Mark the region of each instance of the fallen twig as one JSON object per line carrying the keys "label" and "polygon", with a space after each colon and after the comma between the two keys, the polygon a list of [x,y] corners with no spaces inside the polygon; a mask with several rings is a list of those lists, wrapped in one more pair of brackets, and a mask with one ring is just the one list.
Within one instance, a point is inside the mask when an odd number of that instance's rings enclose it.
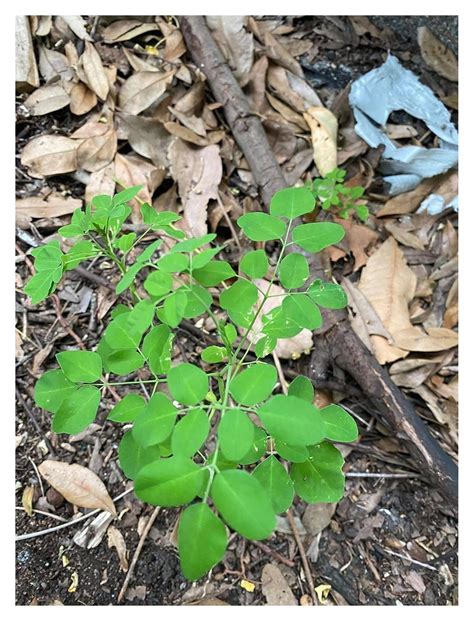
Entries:
{"label": "fallen twig", "polygon": [[304,547],[298,532],[293,515],[290,509],[287,512],[287,518],[293,533],[293,535],[297,544],[302,562],[311,597],[314,605],[317,606],[318,602],[316,595],[314,583],[311,571],[305,551]]}

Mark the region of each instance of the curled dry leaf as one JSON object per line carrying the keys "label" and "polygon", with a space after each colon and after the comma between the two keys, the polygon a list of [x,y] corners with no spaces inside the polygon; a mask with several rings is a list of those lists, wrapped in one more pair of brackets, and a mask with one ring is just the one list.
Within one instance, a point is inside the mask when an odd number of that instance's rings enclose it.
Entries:
{"label": "curled dry leaf", "polygon": [[43,115],[63,108],[70,103],[70,97],[65,91],[61,84],[50,84],[41,87],[35,91],[25,100],[24,104],[32,115]]}
{"label": "curled dry leaf", "polygon": [[125,541],[123,536],[121,532],[116,528],[112,525],[110,525],[107,531],[108,539],[108,547],[110,548],[115,547],[119,558],[120,567],[123,572],[126,572],[128,569],[128,553]]}
{"label": "curled dry leaf", "polygon": [[65,197],[58,193],[52,193],[45,199],[35,196],[16,200],[16,217],[18,226],[27,227],[32,218],[51,218],[58,217],[72,213],[76,209],[82,207],[82,200],[70,197]]}
{"label": "curled dry leaf", "polygon": [[222,164],[218,145],[212,145],[201,148],[193,148],[178,138],[172,142],[168,151],[168,155],[170,162],[170,171],[173,178],[178,184],[179,194],[183,204],[184,214],[183,224],[190,234],[197,237],[204,235],[207,231],[207,206],[210,199],[217,199],[218,193],[218,187],[222,177]]}
{"label": "curled dry leaf", "polygon": [[38,469],[43,478],[68,501],[80,507],[95,509],[102,509],[116,515],[115,506],[106,489],[105,486],[98,476],[88,469],[78,464],[68,464],[64,462],[46,460],[40,464]]}
{"label": "curled dry leaf", "polygon": [[301,66],[288,51],[285,46],[280,43],[269,31],[265,31],[264,36],[264,41],[267,56],[299,77],[303,78],[304,74]]}
{"label": "curled dry leaf", "polygon": [[101,60],[99,55],[93,44],[86,40],[85,45],[85,50],[80,59],[87,84],[100,100],[105,101],[109,92],[109,82]]}
{"label": "curled dry leaf", "polygon": [[23,150],[21,157],[21,163],[28,168],[29,174],[33,177],[38,178],[71,172],[77,170],[77,141],[64,136],[54,135],[43,135],[32,140],[27,144]]}
{"label": "curled dry leaf", "polygon": [[[353,269],[353,273],[357,271],[367,263],[368,256],[366,252],[379,238],[378,233],[374,231],[367,226],[358,223],[354,220],[345,220],[341,218],[335,218],[335,221],[345,229],[346,233],[344,240],[345,243],[354,257],[355,261]],[[334,261],[341,257],[341,252],[340,248],[332,247],[328,249],[332,261]],[[338,253],[333,256],[334,252]]]}
{"label": "curled dry leaf", "polygon": [[72,113],[79,116],[85,114],[97,105],[97,96],[85,83],[78,83],[73,86],[70,95],[70,109]]}
{"label": "curled dry leaf", "polygon": [[168,166],[166,155],[171,139],[163,124],[155,119],[142,117],[119,112],[115,115],[119,121],[121,131],[125,135],[134,151],[140,155],[153,161],[155,165],[163,168]]}
{"label": "curled dry leaf", "polygon": [[319,107],[324,106],[316,93],[304,79],[296,76],[282,67],[272,65],[268,68],[267,75],[267,80],[268,84],[275,92],[278,97],[299,112],[302,113],[313,107]]}
{"label": "curled dry leaf", "polygon": [[247,21],[247,16],[233,16],[229,15],[221,16],[208,16],[206,18],[207,24],[211,30],[216,41],[224,56],[233,70],[238,79],[242,78],[250,72],[253,62],[254,46],[254,42],[252,34],[246,31]]}
{"label": "curled dry leaf", "polygon": [[298,603],[285,577],[277,565],[272,563],[267,563],[264,567],[262,573],[262,592],[266,599],[269,606],[297,606]]}
{"label": "curled dry leaf", "polygon": [[70,80],[73,76],[73,71],[70,66],[68,59],[65,55],[55,50],[52,50],[43,46],[39,46],[39,68],[42,78],[48,83],[55,78],[59,77],[64,80]]}
{"label": "curled dry leaf", "polygon": [[122,86],[119,95],[119,104],[123,112],[137,115],[148,108],[158,100],[165,92],[172,81],[175,73],[174,69],[166,72],[158,71],[141,71],[132,75]]}
{"label": "curled dry leaf", "polygon": [[[398,343],[398,335],[405,330],[414,330],[410,320],[408,306],[414,296],[417,281],[416,276],[408,266],[402,252],[393,237],[389,237],[371,256],[362,272],[359,285],[359,289],[367,298],[377,313],[385,327],[396,343]],[[408,353],[407,349],[390,345],[387,339],[378,335],[372,335],[371,340],[376,358],[381,365],[405,357]]]}
{"label": "curled dry leaf", "polygon": [[455,54],[440,41],[426,26],[418,28],[418,43],[420,47],[421,54],[423,59],[428,66],[443,77],[451,81],[458,82],[458,60]]}
{"label": "curled dry leaf", "polygon": [[62,18],[66,23],[72,32],[79,38],[83,40],[88,42],[92,41],[92,39],[87,31],[85,27],[86,23],[84,19],[80,15],[71,16],[67,16],[63,15]]}
{"label": "curled dry leaf", "polygon": [[103,30],[102,35],[105,43],[115,43],[121,41],[127,41],[132,39],[145,33],[158,30],[157,24],[153,22],[149,23],[144,23],[138,20],[127,19],[113,22]]}
{"label": "curled dry leaf", "polygon": [[311,137],[313,148],[313,156],[320,175],[323,176],[332,171],[337,165],[337,134],[338,124],[336,116],[329,110],[323,107],[317,106],[308,109],[303,115],[304,118],[311,130]]}

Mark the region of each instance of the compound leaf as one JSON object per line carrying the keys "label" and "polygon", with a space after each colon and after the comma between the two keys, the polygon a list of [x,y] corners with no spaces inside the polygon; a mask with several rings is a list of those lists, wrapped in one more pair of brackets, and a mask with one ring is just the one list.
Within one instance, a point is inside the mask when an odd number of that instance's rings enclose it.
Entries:
{"label": "compound leaf", "polygon": [[194,405],[203,400],[209,390],[208,378],[205,372],[197,366],[187,363],[183,363],[170,369],[168,376],[168,387],[173,398],[184,405]]}
{"label": "compound leaf", "polygon": [[100,400],[100,392],[98,388],[94,386],[84,386],[79,388],[71,394],[62,402],[53,419],[52,428],[55,433],[77,434],[84,430],[95,419]]}
{"label": "compound leaf", "polygon": [[307,260],[303,255],[296,253],[291,253],[284,257],[280,265],[279,271],[278,275],[282,286],[288,289],[300,288],[305,282],[309,275],[309,268]]}
{"label": "compound leaf", "polygon": [[151,398],[146,407],[136,418],[134,422],[133,431],[134,438],[141,446],[146,447],[158,444],[170,436],[176,420],[177,414],[177,409],[167,397],[162,393],[155,393]]}
{"label": "compound leaf", "polygon": [[307,188],[301,187],[296,188],[286,188],[276,192],[273,197],[270,204],[270,214],[290,219],[294,219],[304,214],[312,212],[315,206],[315,199],[312,193]]}
{"label": "compound leaf", "polygon": [[147,465],[160,459],[161,455],[161,450],[159,446],[155,445],[148,447],[142,447],[134,438],[131,430],[126,432],[119,444],[118,453],[120,465],[126,477],[134,481],[140,469]]}
{"label": "compound leaf", "polygon": [[57,412],[63,401],[73,393],[77,388],[65,375],[62,370],[56,369],[44,373],[38,380],[35,385],[34,394],[34,399],[37,406],[53,413]]}
{"label": "compound leaf", "polygon": [[292,238],[295,243],[303,249],[309,252],[319,252],[324,249],[341,241],[345,234],[345,230],[341,225],[330,222],[322,222],[318,223],[311,223],[299,225],[294,228],[292,234]]}
{"label": "compound leaf", "polygon": [[91,383],[96,381],[101,377],[102,369],[102,361],[100,355],[95,352],[77,350],[75,351],[67,351],[57,354],[56,358],[67,378],[74,382],[78,382]]}
{"label": "compound leaf", "polygon": [[135,493],[143,501],[153,505],[166,507],[179,506],[191,502],[198,494],[203,484],[205,471],[190,459],[182,456],[172,456],[172,457],[152,462],[140,469],[135,479]]}
{"label": "compound leaf", "polygon": [[248,453],[252,445],[254,437],[254,426],[247,415],[241,410],[234,408],[225,411],[219,424],[217,434],[219,441],[220,449],[225,458],[231,461],[237,462]]}
{"label": "compound leaf", "polygon": [[258,289],[254,284],[246,280],[238,279],[235,283],[221,293],[219,298],[221,307],[226,310],[230,309],[234,312],[246,312],[257,302],[258,296]]}
{"label": "compound leaf", "polygon": [[143,397],[135,393],[129,393],[118,402],[111,410],[107,418],[109,420],[120,423],[129,423],[134,421],[140,413],[144,411],[146,404]]}
{"label": "compound leaf", "polygon": [[258,363],[251,365],[234,377],[230,383],[230,393],[237,403],[247,406],[250,406],[263,401],[271,394],[275,385],[277,377],[275,366],[264,363]]}
{"label": "compound leaf", "polygon": [[285,223],[277,217],[261,212],[252,212],[242,216],[237,220],[237,224],[241,227],[247,237],[253,241],[268,241],[282,238],[284,236],[286,229]]}
{"label": "compound leaf", "polygon": [[309,459],[302,463],[296,463],[292,465],[290,475],[294,483],[296,493],[304,500],[309,503],[331,503],[339,501],[343,497],[344,487],[344,477],[342,470],[344,459],[340,452],[331,444],[324,442],[317,446],[308,447]]}
{"label": "compound leaf", "polygon": [[297,446],[305,446],[316,444],[324,438],[324,425],[319,410],[306,401],[297,397],[284,395],[276,395],[258,409],[257,413],[270,435],[276,439]]}
{"label": "compound leaf", "polygon": [[290,507],[293,501],[294,493],[293,483],[281,462],[272,455],[270,455],[253,470],[252,475],[257,479],[268,494],[271,500],[275,513],[283,513]]}
{"label": "compound leaf", "polygon": [[355,421],[350,414],[337,404],[331,404],[321,409],[320,412],[324,422],[325,428],[325,437],[330,440],[337,442],[352,442],[358,439],[358,429]]}
{"label": "compound leaf", "polygon": [[257,278],[263,278],[267,273],[269,266],[267,255],[263,249],[249,251],[243,256],[240,262],[240,270],[252,279]]}
{"label": "compound leaf", "polygon": [[190,411],[176,424],[171,437],[171,449],[173,454],[178,454],[187,457],[192,457],[201,447],[208,436],[210,429],[210,425],[208,417],[203,410],[198,408]]}

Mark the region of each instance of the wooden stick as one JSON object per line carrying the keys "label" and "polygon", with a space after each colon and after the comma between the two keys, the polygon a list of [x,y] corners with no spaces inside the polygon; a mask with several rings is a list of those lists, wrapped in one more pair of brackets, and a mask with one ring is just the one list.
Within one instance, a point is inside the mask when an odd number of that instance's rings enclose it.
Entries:
{"label": "wooden stick", "polygon": [[287,512],[288,520],[298,547],[303,566],[311,597],[314,605],[317,606],[318,604],[314,583],[311,571],[305,551],[304,547],[298,532],[293,515],[290,509]]}

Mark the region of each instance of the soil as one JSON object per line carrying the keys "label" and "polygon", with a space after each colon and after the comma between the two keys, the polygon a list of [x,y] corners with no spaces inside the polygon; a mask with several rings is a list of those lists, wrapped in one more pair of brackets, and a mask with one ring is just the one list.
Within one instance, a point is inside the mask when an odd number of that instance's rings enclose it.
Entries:
{"label": "soil", "polygon": [[[346,494],[320,536],[301,533],[306,549],[312,544],[311,566],[315,585],[332,585],[327,604],[370,605],[457,605],[457,523],[455,511],[414,471],[402,442],[392,437],[389,430],[373,419],[367,402],[348,398],[343,403],[359,415],[361,439],[347,456],[345,471],[357,474],[347,478]],[[31,397],[36,374],[33,363],[39,347],[47,360],[56,339],[74,344],[71,337],[57,321],[57,313],[50,299],[37,310],[25,308],[22,295],[17,303],[18,319],[34,325],[34,348],[24,344],[24,355],[17,364],[18,407],[17,412],[17,534],[33,533],[60,525],[59,521],[38,513],[28,516],[22,509],[22,491],[26,485],[35,487],[35,499],[42,497],[44,510],[68,521],[76,517],[76,509],[46,488],[43,493],[34,465],[49,457],[90,467],[101,477],[113,499],[124,491],[127,484],[117,464],[118,429],[103,418],[76,439],[51,433],[49,415],[35,406]],[[266,605],[261,587],[262,569],[269,561],[279,566],[299,603],[306,603],[309,592],[295,540],[283,519],[276,533],[265,543],[275,554],[264,552],[261,547],[233,535],[225,560],[213,570],[212,576],[190,584],[180,573],[174,532],[179,512],[162,508],[141,552],[123,605],[179,605],[204,602],[237,605]],[[125,577],[116,550],[107,546],[107,534],[96,547],[88,549],[78,546],[72,538],[88,524],[83,523],[17,543],[17,605],[115,605]],[[397,37],[397,31],[376,42],[368,35],[356,46],[317,34],[314,29],[339,28],[344,35],[348,22],[340,18],[309,17],[292,19],[318,45],[318,53],[300,59],[308,77],[326,103],[356,77],[384,62],[388,48],[438,93],[449,94],[452,84],[429,72],[421,62],[415,38]],[[130,560],[139,540],[139,535],[152,510],[130,493],[116,503],[119,518],[115,523],[124,537]],[[65,130],[68,135],[84,121],[62,111],[28,119],[18,108],[17,149],[37,134]],[[80,300],[90,293],[96,304],[107,297],[107,290],[70,272],[59,299],[70,307],[75,296]],[[89,347],[95,344],[103,328],[102,322],[92,322],[90,310],[68,315],[69,326]],[[18,194],[25,197],[39,192],[44,181],[30,178],[17,163]],[[84,186],[71,176],[48,179],[49,186],[74,196],[82,196]],[[179,346],[189,353],[195,349],[195,336],[183,330]],[[56,229],[54,219],[35,223],[43,236]],[[456,18],[442,18],[449,23],[450,43],[455,42]],[[18,264],[19,279],[24,282],[30,275],[26,263]],[[288,363],[291,370],[303,371],[308,358]],[[419,410],[435,431],[437,423],[426,409]],[[303,517],[307,505],[301,503],[294,508],[295,516]],[[115,404],[112,394],[106,398],[107,410]],[[107,278],[107,271],[92,271],[99,278]],[[256,585],[253,591],[245,587],[244,579]],[[19,247],[25,252],[28,247],[19,240]],[[402,477],[382,476],[394,472]],[[377,476],[366,478],[366,472]]]}

